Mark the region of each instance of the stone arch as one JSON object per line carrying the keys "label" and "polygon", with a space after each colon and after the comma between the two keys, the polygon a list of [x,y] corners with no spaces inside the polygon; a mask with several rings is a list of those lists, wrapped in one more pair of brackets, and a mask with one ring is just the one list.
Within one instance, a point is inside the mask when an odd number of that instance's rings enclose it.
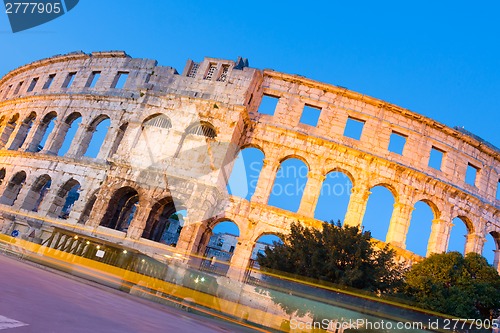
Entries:
{"label": "stone arch", "polygon": [[103,218],[100,223],[100,225],[108,228],[126,232],[135,214],[139,200],[139,194],[136,189],[129,186],[125,186],[120,188],[114,192],[108,204],[108,206]]}
{"label": "stone arch", "polygon": [[19,113],[15,113],[9,120],[5,126],[0,137],[0,147],[5,147],[9,140],[16,127],[18,119],[20,118]]}
{"label": "stone arch", "polygon": [[50,188],[52,181],[51,177],[47,174],[43,174],[36,179],[25,198],[21,208],[31,211],[37,212],[42,202]]}
{"label": "stone arch", "polygon": [[159,128],[168,129],[172,128],[172,123],[169,117],[166,115],[162,113],[156,113],[147,117],[146,117],[142,123],[142,127],[155,127]]}
{"label": "stone arch", "polygon": [[248,200],[250,200],[255,192],[260,174],[262,170],[265,156],[264,152],[256,146],[251,146],[247,145],[240,149],[234,162],[228,181],[227,187],[229,194]]}
{"label": "stone arch", "polygon": [[80,156],[84,156],[92,158],[97,158],[105,140],[107,134],[111,125],[111,121],[110,117],[104,114],[102,114],[94,118],[94,119],[86,129],[82,136],[82,137],[79,143],[78,142],[79,148],[75,154],[78,158]]}
{"label": "stone arch", "polygon": [[70,178],[61,186],[55,195],[51,206],[49,209],[49,215],[54,216],[63,219],[67,219],[72,209],[74,204],[79,198],[80,188],[81,186],[79,181],[73,178]]}
{"label": "stone arch", "polygon": [[425,257],[427,253],[427,249],[432,229],[433,221],[439,218],[440,214],[438,207],[434,202],[426,198],[424,198],[415,202],[406,237],[406,247],[408,250]]}
{"label": "stone arch", "polygon": [[207,174],[211,171],[215,161],[213,160],[216,158],[213,154],[211,148],[213,144],[217,147],[218,142],[216,141],[217,131],[213,125],[207,122],[202,121],[202,122],[192,124],[187,127],[180,140],[180,142],[174,155],[176,157],[186,161],[195,160],[204,165],[204,170],[199,169],[202,174]]}
{"label": "stone arch", "polygon": [[367,203],[365,213],[363,218],[362,227],[364,231],[370,231],[373,238],[383,241],[387,241],[387,235],[389,231],[391,221],[394,209],[394,205],[397,201],[397,193],[395,189],[392,185],[385,183],[377,183],[369,189],[370,193]]}
{"label": "stone arch", "polygon": [[217,274],[226,275],[230,265],[233,253],[238,245],[238,241],[240,234],[240,229],[234,221],[222,218],[209,223],[209,225],[202,236],[200,242],[206,242],[203,256],[204,258],[200,266],[202,270],[208,270]]}
{"label": "stone arch", "polygon": [[28,136],[29,133],[31,129],[36,118],[36,114],[35,112],[31,112],[20,124],[14,139],[13,140],[9,148],[9,150],[18,150],[23,144]]}
{"label": "stone arch", "polygon": [[57,118],[57,114],[55,111],[51,111],[44,116],[39,124],[33,137],[31,142],[27,148],[27,151],[32,152],[37,152],[41,151],[44,147],[47,141],[48,137],[53,131],[55,126],[55,122]]}
{"label": "stone arch", "polygon": [[[133,145],[133,150],[142,155],[146,154],[149,161],[152,164],[163,161],[169,157],[173,156],[177,149],[176,145],[172,141],[171,135],[172,123],[169,117],[162,113],[156,113],[145,118],[141,125],[139,133]],[[157,142],[168,142],[171,144],[161,145],[157,144]]]}
{"label": "stone arch", "polygon": [[67,116],[59,128],[54,139],[55,143],[54,144],[53,152],[60,156],[64,156],[70,149],[76,136],[79,127],[81,123],[83,118],[80,112],[73,112]]}
{"label": "stone arch", "polygon": [[208,139],[215,139],[217,136],[217,131],[215,127],[210,123],[205,121],[201,121],[201,122],[193,124],[187,127],[186,132],[185,130],[186,136],[191,134],[192,135],[202,136]]}
{"label": "stone arch", "polygon": [[27,175],[25,171],[19,171],[12,177],[4,191],[2,196],[0,199],[0,203],[11,206],[13,206],[26,180]]}
{"label": "stone arch", "polygon": [[471,220],[465,216],[459,215],[452,219],[453,226],[451,228],[448,240],[448,245],[447,252],[456,251],[465,254],[465,249],[468,235],[474,232],[474,226]]}
{"label": "stone arch", "polygon": [[282,159],[277,169],[275,178],[268,202],[268,205],[287,210],[293,212],[297,212],[299,208],[307,181],[309,170],[309,166],[305,163],[303,158],[298,158],[293,154]]}
{"label": "stone arch", "polygon": [[95,190],[92,194],[87,201],[83,210],[78,220],[79,225],[80,224],[84,224],[88,221],[88,217],[89,218],[95,203],[97,199],[97,192],[100,190]]}
{"label": "stone arch", "polygon": [[6,171],[5,168],[1,168],[0,171],[0,185],[2,184],[4,180],[6,175]]}
{"label": "stone arch", "polygon": [[175,205],[174,200],[170,197],[166,197],[155,203],[152,208],[147,219],[145,227],[143,231],[142,237],[154,241],[176,247],[180,234],[183,227],[187,212],[183,207],[179,207]]}
{"label": "stone arch", "polygon": [[[483,256],[485,257],[489,264],[494,265],[492,266],[500,272],[500,231],[490,231],[486,236],[486,241],[485,246],[483,250]],[[493,253],[487,253],[490,249]],[[489,244],[489,241],[493,241],[492,244]]]}
{"label": "stone arch", "polygon": [[126,131],[130,123],[126,122],[120,125],[117,132],[113,142],[109,153],[109,157],[113,156],[118,150],[119,147],[124,137]]}
{"label": "stone arch", "polygon": [[347,211],[352,189],[354,185],[353,182],[354,177],[347,171],[341,168],[334,168],[326,174],[321,186],[321,189],[315,209],[314,218],[328,222],[333,221],[335,224],[339,219],[342,224]]}

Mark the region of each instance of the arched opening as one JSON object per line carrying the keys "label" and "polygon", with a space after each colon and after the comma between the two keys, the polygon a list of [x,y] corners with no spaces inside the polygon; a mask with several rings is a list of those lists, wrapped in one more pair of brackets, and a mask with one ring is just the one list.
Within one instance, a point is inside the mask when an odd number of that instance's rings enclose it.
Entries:
{"label": "arched opening", "polygon": [[279,236],[275,234],[264,234],[257,239],[254,245],[245,278],[246,278],[246,281],[261,281],[263,277],[260,271],[260,267],[257,260],[258,255],[265,255],[265,248],[272,248],[278,244],[282,244],[283,240]]}
{"label": "arched opening", "polygon": [[91,213],[94,205],[97,199],[97,191],[95,191],[91,196],[87,202],[81,215],[78,221],[79,224],[85,224],[88,220]]}
{"label": "arched opening", "polygon": [[254,193],[256,188],[259,176],[263,166],[264,154],[259,148],[248,147],[250,148],[245,148],[240,151],[234,163],[228,182],[227,189],[229,194],[248,200],[250,200]]}
{"label": "arched opening", "polygon": [[[55,149],[58,156],[64,156],[69,150],[72,144],[78,129],[82,121],[81,113],[75,112],[68,116],[65,121],[63,125],[59,130],[60,132],[57,136],[56,140],[58,141]],[[59,150],[57,147],[61,147]]]}
{"label": "arched opening", "polygon": [[485,243],[483,248],[482,255],[485,257],[489,264],[494,266],[497,270],[499,269],[500,255],[500,233],[494,231],[484,235],[486,236]]}
{"label": "arched opening", "polygon": [[209,123],[205,122],[201,122],[201,123],[193,125],[187,129],[186,134],[192,134],[198,136],[203,136],[206,138],[213,139],[217,136],[215,128]]}
{"label": "arched opening", "polygon": [[26,180],[26,174],[23,170],[15,174],[8,183],[6,188],[1,198],[0,203],[7,205],[12,206],[16,200]]}
{"label": "arched opening", "polygon": [[123,123],[119,128],[115,138],[112,145],[109,155],[109,157],[113,156],[117,151],[122,141],[128,126],[128,123]]}
{"label": "arched opening", "polygon": [[433,210],[428,202],[420,201],[415,204],[406,239],[406,249],[419,255],[425,257],[427,253],[427,249],[432,227],[432,222],[436,217]]}
{"label": "arched opening", "polygon": [[1,168],[0,171],[0,185],[2,184],[4,180],[6,175],[6,171],[5,168]]}
{"label": "arched opening", "polygon": [[51,184],[51,177],[45,173],[44,175],[40,176],[31,187],[22,205],[22,208],[31,211],[37,212],[45,196],[50,188]]}
{"label": "arched opening", "polygon": [[16,115],[12,116],[5,126],[2,132],[2,134],[0,138],[0,147],[5,147],[5,146],[9,140],[11,135],[13,132],[16,126],[16,124],[19,118],[19,114],[14,114]]}
{"label": "arched opening", "polygon": [[370,231],[373,238],[383,241],[386,241],[386,239],[393,211],[395,199],[393,193],[385,185],[378,185],[369,190],[371,193],[368,199],[367,205],[363,219],[362,226],[363,231]]}
{"label": "arched opening", "polygon": [[21,123],[16,135],[9,148],[9,150],[18,150],[24,143],[32,127],[33,123],[36,118],[36,114],[35,112],[31,112],[29,116]]}
{"label": "arched opening", "polygon": [[332,221],[335,223],[340,220],[342,224],[346,214],[353,185],[350,177],[346,174],[340,171],[328,172],[322,185],[320,195],[315,209],[314,216],[317,219],[328,222]]}
{"label": "arched opening", "polygon": [[40,124],[36,130],[35,134],[31,143],[27,150],[27,151],[32,152],[37,152],[41,151],[44,147],[47,141],[47,139],[50,134],[54,129],[57,116],[56,112],[51,112],[45,115]]}
{"label": "arched opening", "polygon": [[82,141],[82,155],[88,157],[93,158],[97,157],[105,140],[107,133],[111,123],[109,117],[105,116],[101,116],[94,120],[91,124],[84,137]]}
{"label": "arched opening", "polygon": [[232,256],[238,243],[239,234],[239,228],[234,222],[227,220],[218,222],[211,230],[209,229],[205,232],[211,234],[205,249],[204,255],[205,259],[201,262],[201,269],[218,274],[224,275],[226,274],[230,264]]}
{"label": "arched opening", "polygon": [[184,221],[187,215],[187,211],[183,209],[177,210],[172,199],[170,197],[155,204],[152,209],[147,220],[145,228],[141,237],[154,241],[175,247],[178,241],[180,233],[184,225]]}
{"label": "arched opening", "polygon": [[[165,160],[166,158],[174,155],[176,151],[177,147],[169,137],[170,131],[172,124],[170,118],[163,114],[155,114],[145,119],[142,124],[140,134],[137,140],[134,144],[134,150],[142,154],[147,153],[149,159],[148,163],[153,164]],[[158,144],[158,142],[169,142],[169,144]]]}
{"label": "arched opening", "polygon": [[290,158],[285,160],[281,163],[276,175],[271,194],[268,203],[268,205],[287,210],[293,212],[297,212],[299,207],[306,184],[309,170],[308,166],[302,161],[296,158]]}
{"label": "arched opening", "polygon": [[452,220],[452,226],[448,243],[448,247],[447,251],[449,252],[456,251],[465,254],[465,247],[467,240],[467,235],[469,234],[469,230],[467,220],[462,217],[457,217]]}
{"label": "arched opening", "polygon": [[56,216],[62,219],[67,219],[73,207],[75,202],[79,199],[80,191],[80,184],[76,179],[71,178],[59,189],[49,210],[49,214],[52,216]]}
{"label": "arched opening", "polygon": [[[205,160],[209,160],[210,158],[208,150],[211,142],[215,141],[217,135],[214,126],[207,122],[200,122],[192,125],[187,128],[173,157],[181,157],[186,160],[195,159],[193,160],[199,159],[200,152],[206,156]],[[207,165],[208,167],[210,165],[210,161],[208,161]]]}
{"label": "arched opening", "polygon": [[110,201],[105,216],[99,225],[109,228],[125,232],[127,231],[136,212],[139,201],[139,193],[134,189],[128,186],[118,189],[113,195]]}

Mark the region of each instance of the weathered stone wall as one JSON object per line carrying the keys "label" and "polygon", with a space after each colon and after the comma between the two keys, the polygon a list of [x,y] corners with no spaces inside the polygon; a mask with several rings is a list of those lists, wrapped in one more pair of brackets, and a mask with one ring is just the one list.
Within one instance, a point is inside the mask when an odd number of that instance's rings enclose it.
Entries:
{"label": "weathered stone wall", "polygon": [[[466,251],[481,252],[486,234],[491,233],[500,247],[500,203],[496,196],[500,175],[500,151],[473,137],[400,107],[338,87],[287,74],[249,68],[243,59],[232,61],[208,58],[200,63],[188,61],[182,75],[170,67],[157,66],[157,61],[131,58],[123,52],[101,52],[86,54],[80,52],[41,60],[12,71],[0,80],[0,176],[1,207],[4,212],[1,232],[16,230],[44,239],[54,224],[128,245],[157,256],[177,251],[179,255],[203,253],[213,226],[224,219],[234,221],[240,230],[239,242],[232,259],[231,276],[242,277],[241,268],[247,267],[255,243],[261,235],[286,231],[294,220],[318,228],[320,221],[313,219],[323,180],[330,171],[343,171],[353,183],[345,224],[361,225],[371,187],[382,185],[389,189],[395,197],[394,209],[386,241],[403,251],[414,205],[420,200],[428,203],[434,214],[431,236],[428,242],[428,253],[446,251],[453,218],[460,217],[468,227]],[[307,183],[298,212],[291,212],[267,205],[279,165],[288,158],[297,158],[305,162],[309,170]],[[225,184],[235,156],[244,147],[257,147],[266,155],[254,195],[248,200],[227,195]],[[152,228],[153,216],[173,203],[176,210],[187,209],[186,222],[175,248],[145,238],[146,231]],[[113,208],[122,204],[122,192],[135,200],[133,218],[124,230],[103,225],[103,220],[115,220]],[[110,126],[96,158],[83,157],[97,126],[103,119],[109,119]],[[365,122],[359,141],[343,135],[348,117]],[[80,195],[68,216],[60,217],[69,187],[80,185]],[[68,152],[63,156],[57,156],[70,125],[80,117],[81,122]],[[305,105],[321,109],[318,125],[310,126],[299,122]],[[262,114],[258,110],[263,94],[280,98],[273,116]],[[403,154],[389,152],[388,147],[392,131],[406,137]],[[427,166],[432,147],[444,153],[440,170]],[[468,163],[479,169],[474,186],[464,182]],[[55,125],[41,152],[36,151],[51,120]],[[51,180],[50,188],[42,197],[39,185],[49,176]],[[129,75],[123,87],[115,87],[119,74]],[[95,86],[89,86],[93,75],[100,72]],[[42,200],[35,212],[32,208],[37,198]],[[67,87],[71,73],[75,73],[71,85]]]}

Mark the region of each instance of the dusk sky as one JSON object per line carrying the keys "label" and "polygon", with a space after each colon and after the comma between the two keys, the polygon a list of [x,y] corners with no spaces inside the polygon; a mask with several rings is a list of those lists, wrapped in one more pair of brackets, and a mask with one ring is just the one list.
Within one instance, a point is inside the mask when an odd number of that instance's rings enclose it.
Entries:
{"label": "dusk sky", "polygon": [[[86,52],[110,50],[123,50],[133,57],[157,59],[160,65],[171,66],[181,72],[187,60],[201,61],[205,56],[235,60],[239,56],[248,58],[251,67],[302,75],[312,79],[340,86],[399,105],[453,127],[461,126],[500,148],[500,97],[500,28],[498,18],[500,7],[499,1],[483,1],[474,6],[468,1],[326,1],[310,2],[252,1],[248,2],[226,1],[170,1],[82,0],[75,8],[56,20],[24,32],[12,33],[5,13],[0,13],[0,38],[3,52],[0,63],[0,76],[22,65],[44,58],[79,50]],[[486,257],[491,253],[492,239],[488,237]]]}

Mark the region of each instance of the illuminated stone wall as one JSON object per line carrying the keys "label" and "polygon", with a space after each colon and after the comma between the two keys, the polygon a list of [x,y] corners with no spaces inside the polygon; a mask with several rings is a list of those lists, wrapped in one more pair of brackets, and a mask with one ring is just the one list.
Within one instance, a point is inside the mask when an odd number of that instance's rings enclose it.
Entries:
{"label": "illuminated stone wall", "polygon": [[[231,220],[239,227],[240,236],[232,260],[231,276],[241,278],[258,238],[266,234],[286,233],[294,220],[315,227],[320,225],[314,214],[323,181],[330,171],[340,171],[348,175],[353,185],[345,221],[348,225],[361,225],[370,191],[377,184],[388,188],[396,199],[386,241],[403,253],[412,212],[417,201],[425,201],[435,213],[427,253],[446,251],[453,218],[460,217],[468,227],[466,251],[481,252],[487,233],[494,237],[497,249],[495,263],[499,269],[500,203],[496,198],[500,175],[500,150],[472,136],[400,107],[339,87],[317,82],[300,76],[250,68],[244,59],[234,61],[206,58],[200,63],[188,61],[182,74],[170,67],[158,66],[154,60],[132,58],[122,52],[97,52],[90,54],[78,52],[37,61],[12,71],[0,80],[0,209],[0,230],[6,234],[18,229],[24,237],[43,242],[54,225],[133,247],[159,258],[176,252],[180,259],[187,254],[203,254],[214,226],[221,221]],[[308,179],[298,211],[292,212],[267,205],[279,165],[289,158],[298,158],[308,166]],[[266,155],[254,195],[249,200],[227,195],[225,184],[238,151],[246,147],[259,148]],[[159,215],[173,213],[184,209],[187,214],[175,248],[153,238]],[[111,124],[96,157],[84,157],[98,124],[107,119]],[[299,123],[305,105],[321,111],[316,127]],[[279,99],[273,116],[258,112],[263,95]],[[70,127],[78,118],[81,122],[69,149],[62,157],[59,153]],[[362,124],[361,138],[355,139],[343,135],[346,123],[353,120]],[[388,151],[392,132],[406,140],[402,154]],[[443,157],[440,168],[429,167],[430,150],[437,150]],[[65,209],[69,190],[79,186],[79,196],[70,209]],[[468,164],[477,169],[474,185],[464,182]],[[129,222],[121,215],[126,209],[134,211]],[[123,76],[127,78],[123,86],[117,86]],[[54,129],[46,136],[50,121]],[[41,150],[40,144],[45,134],[46,141]]]}

